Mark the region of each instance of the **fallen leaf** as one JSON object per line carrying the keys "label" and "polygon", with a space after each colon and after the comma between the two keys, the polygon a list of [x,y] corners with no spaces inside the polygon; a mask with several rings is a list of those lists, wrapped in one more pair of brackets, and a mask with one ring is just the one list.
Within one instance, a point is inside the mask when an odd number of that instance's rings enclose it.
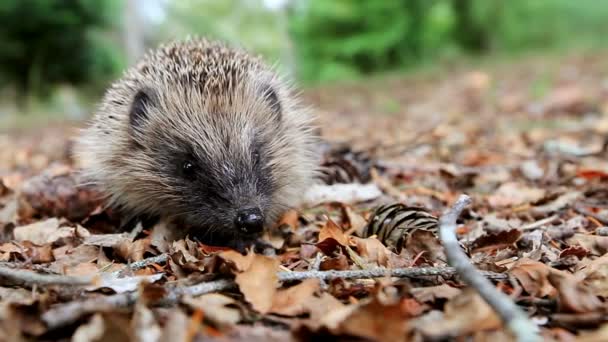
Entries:
{"label": "fallen leaf", "polygon": [[420,302],[433,302],[438,299],[451,299],[461,294],[462,290],[453,287],[446,284],[436,286],[415,288],[410,289],[410,293],[414,298]]}
{"label": "fallen leaf", "polygon": [[560,308],[563,310],[571,312],[582,313],[593,312],[605,309],[605,305],[591,290],[591,289],[574,276],[565,272],[553,272],[548,276],[549,282],[558,290],[558,300]]}
{"label": "fallen leaf", "polygon": [[506,248],[511,246],[518,241],[522,234],[520,230],[514,229],[510,230],[488,233],[478,238],[472,242],[470,248],[472,253],[476,253],[482,251],[493,251]]}
{"label": "fallen leaf", "polygon": [[220,252],[219,257],[232,266],[236,271],[241,272],[250,269],[251,265],[255,258],[255,253],[248,253],[247,255],[243,255],[240,253],[233,250],[228,251]]}
{"label": "fallen leaf", "polygon": [[60,227],[60,221],[56,218],[51,218],[46,220],[15,228],[13,231],[14,236],[17,241],[30,241],[38,245],[42,245],[54,242],[62,238],[68,238],[77,236],[80,237],[85,237],[91,235],[84,227]]}
{"label": "fallen leaf", "polygon": [[577,265],[574,274],[578,279],[582,279],[592,290],[593,293],[602,297],[608,297],[608,254],[606,254],[594,260],[584,260]]}
{"label": "fallen leaf", "polygon": [[298,227],[299,218],[299,214],[298,211],[294,210],[288,210],[279,220],[277,223],[277,226],[287,225],[294,229]]}
{"label": "fallen leaf", "polygon": [[254,254],[253,259],[249,267],[242,272],[236,274],[235,282],[237,283],[246,300],[252,305],[253,309],[265,315],[272,308],[273,302],[279,283],[277,273],[279,264],[278,260],[265,256]]}
{"label": "fallen leaf", "polygon": [[289,288],[280,290],[274,295],[272,306],[269,312],[286,316],[296,316],[308,312],[308,307],[307,303],[320,288],[320,283],[318,279],[307,279],[298,284]]}
{"label": "fallen leaf", "polygon": [[72,342],[79,342],[100,341],[104,335],[106,329],[103,318],[101,314],[96,314],[86,323],[79,326],[72,336]]}
{"label": "fallen leaf", "polygon": [[93,234],[88,236],[84,238],[83,244],[103,247],[107,247],[111,248],[125,242],[125,240],[130,241],[129,235],[125,233],[121,233],[119,234]]}
{"label": "fallen leaf", "polygon": [[151,238],[146,238],[133,241],[129,239],[122,240],[116,245],[114,247],[115,252],[123,259],[131,262],[143,260],[145,253],[151,251]]}
{"label": "fallen leaf", "polygon": [[527,259],[518,260],[509,271],[510,274],[517,279],[526,292],[535,297],[553,297],[557,295],[557,291],[553,285],[549,282],[548,277],[553,271],[553,269],[543,263]]}
{"label": "fallen leaf", "polygon": [[[348,258],[343,254],[339,254],[335,257],[327,257],[322,260],[319,266],[319,270],[325,271],[328,270],[344,270],[349,269],[349,265]],[[330,239],[334,241],[336,240]]]}
{"label": "fallen leaf", "polygon": [[329,238],[331,238],[338,242],[342,246],[348,246],[348,238],[340,227],[330,219],[327,219],[326,224],[321,228],[319,232],[318,241],[321,242]]}
{"label": "fallen leaf", "polygon": [[541,205],[532,207],[531,210],[532,212],[540,214],[545,214],[555,212],[560,210],[571,205],[575,202],[582,196],[581,192],[574,191],[570,191],[563,194],[558,197],[554,200],[546,204]]}
{"label": "fallen leaf", "polygon": [[422,252],[424,258],[432,261],[447,260],[442,246],[437,236],[433,232],[420,229],[417,229],[407,236],[404,246],[404,249],[413,255],[418,255]]}
{"label": "fallen leaf", "polygon": [[354,336],[371,340],[380,341],[399,341],[404,339],[408,331],[408,321],[411,317],[400,303],[387,304],[383,304],[376,299],[357,306],[356,308],[345,311],[346,315],[339,318],[344,318],[333,328],[330,327],[330,331],[334,334],[339,335]]}
{"label": "fallen leaf", "polygon": [[224,295],[216,293],[211,293],[196,297],[185,296],[187,297],[182,298],[182,302],[193,309],[198,309],[203,311],[206,318],[219,325],[231,325],[235,324],[241,320],[241,314],[239,309],[233,307],[229,307],[229,305],[235,305],[237,302],[233,299]]}
{"label": "fallen leaf", "polygon": [[85,287],[85,290],[92,291],[104,288],[108,288],[117,293],[122,293],[136,290],[140,284],[144,282],[149,283],[153,283],[159,280],[163,277],[163,273],[146,276],[134,276],[119,278],[116,274],[110,273],[101,273],[93,285]]}
{"label": "fallen leaf", "polygon": [[503,184],[496,190],[494,194],[488,197],[489,204],[493,207],[505,207],[522,205],[523,204],[537,201],[541,199],[545,196],[545,190],[537,188],[531,188],[516,182],[509,182]]}
{"label": "fallen leaf", "polygon": [[183,341],[187,341],[188,327],[188,317],[179,309],[172,309],[167,315],[167,320],[162,329],[160,341],[176,341],[174,342]]}
{"label": "fallen leaf", "polygon": [[365,238],[365,239],[353,236],[349,237],[351,244],[356,247],[358,254],[369,262],[376,263],[381,266],[388,266],[389,259],[392,252],[377,239],[375,238]]}
{"label": "fallen leaf", "polygon": [[591,235],[578,233],[571,237],[566,240],[568,244],[576,246],[577,245],[581,247],[595,255],[602,255],[608,252],[608,236]]}
{"label": "fallen leaf", "polygon": [[445,336],[465,336],[479,331],[496,329],[502,326],[501,320],[494,311],[474,290],[467,288],[460,294],[454,297],[445,304],[444,315],[431,322],[427,322],[423,325],[417,326],[426,336],[438,338]]}
{"label": "fallen leaf", "polygon": [[142,303],[140,302],[136,304],[131,325],[132,331],[134,336],[134,340],[140,342],[151,342],[160,341],[161,333],[161,329],[154,316],[151,310]]}
{"label": "fallen leaf", "polygon": [[344,205],[341,207],[343,213],[344,223],[349,227],[349,231],[355,232],[355,235],[362,236],[364,230],[367,225],[367,220],[353,210],[351,206]]}

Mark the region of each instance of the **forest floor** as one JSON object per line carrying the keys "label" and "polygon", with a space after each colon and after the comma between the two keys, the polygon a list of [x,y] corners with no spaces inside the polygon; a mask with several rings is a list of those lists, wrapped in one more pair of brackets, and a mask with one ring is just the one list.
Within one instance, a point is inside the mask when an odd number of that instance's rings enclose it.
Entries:
{"label": "forest floor", "polygon": [[437,232],[437,219],[465,193],[473,200],[461,214],[455,231],[469,261],[488,279],[492,289],[504,293],[537,327],[543,339],[561,341],[608,341],[608,129],[608,57],[604,54],[576,54],[552,59],[530,57],[513,63],[473,68],[460,66],[435,73],[409,77],[389,77],[306,90],[303,97],[315,106],[323,136],[333,143],[324,158],[325,181],[337,192],[342,182],[366,196],[357,198],[331,193],[328,198],[287,213],[267,237],[275,249],[273,256],[250,253],[246,255],[188,240],[165,242],[147,230],[115,234],[116,219],[88,189],[75,186],[69,140],[77,131],[73,124],[9,132],[0,138],[0,339],[75,340],[229,340],[258,341],[306,340],[316,337],[334,337],[346,340],[439,340],[470,336],[476,341],[511,341],[513,337],[493,308],[451,268]]}

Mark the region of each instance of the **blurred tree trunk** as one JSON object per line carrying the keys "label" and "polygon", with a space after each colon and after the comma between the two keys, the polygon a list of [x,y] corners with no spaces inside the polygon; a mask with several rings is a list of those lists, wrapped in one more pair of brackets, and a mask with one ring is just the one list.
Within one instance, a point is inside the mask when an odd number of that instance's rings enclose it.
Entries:
{"label": "blurred tree trunk", "polygon": [[129,65],[133,65],[143,54],[144,50],[144,43],[141,25],[141,21],[139,17],[138,6],[138,0],[125,0],[124,17],[124,38],[127,57]]}
{"label": "blurred tree trunk", "polygon": [[486,28],[477,21],[473,11],[474,0],[452,0],[451,4],[455,17],[454,39],[465,49],[471,52],[478,53],[486,51],[489,47],[489,36]]}

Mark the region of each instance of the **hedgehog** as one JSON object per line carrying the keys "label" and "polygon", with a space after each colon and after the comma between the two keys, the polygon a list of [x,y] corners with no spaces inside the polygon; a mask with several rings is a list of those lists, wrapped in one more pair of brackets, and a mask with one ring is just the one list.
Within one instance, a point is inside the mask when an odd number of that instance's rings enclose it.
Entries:
{"label": "hedgehog", "polygon": [[299,205],[303,194],[314,181],[318,163],[316,130],[310,110],[302,104],[290,83],[259,57],[225,43],[201,38],[189,39],[167,43],[149,52],[134,66],[108,88],[89,125],[82,130],[75,143],[74,152],[84,180],[102,193],[110,207],[132,218],[155,217],[171,222],[174,238],[189,236],[207,244],[235,247],[250,245],[287,210]]}

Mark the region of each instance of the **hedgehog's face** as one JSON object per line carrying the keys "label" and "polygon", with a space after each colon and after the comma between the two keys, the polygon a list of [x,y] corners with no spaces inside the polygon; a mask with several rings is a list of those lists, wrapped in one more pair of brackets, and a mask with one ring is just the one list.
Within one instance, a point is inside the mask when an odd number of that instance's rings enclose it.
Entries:
{"label": "hedgehog's face", "polygon": [[155,175],[148,186],[142,186],[139,196],[147,196],[149,201],[161,201],[162,214],[172,217],[187,228],[190,235],[209,244],[232,245],[254,240],[262,233],[263,228],[274,221],[283,208],[277,194],[284,185],[277,180],[289,173],[291,166],[279,157],[279,153],[289,153],[292,143],[286,139],[281,114],[281,107],[277,94],[269,86],[260,92],[244,93],[231,100],[204,98],[197,92],[185,90],[176,96],[174,91],[170,93],[173,98],[158,90],[142,89],[135,94],[130,113],[130,137],[137,155],[133,159],[149,161],[136,167],[145,167],[142,174]]}

